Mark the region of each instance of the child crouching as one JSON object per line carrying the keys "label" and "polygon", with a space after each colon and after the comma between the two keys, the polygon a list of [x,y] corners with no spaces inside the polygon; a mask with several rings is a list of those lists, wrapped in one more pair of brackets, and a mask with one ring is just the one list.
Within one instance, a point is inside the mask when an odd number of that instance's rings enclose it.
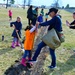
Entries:
{"label": "child crouching", "polygon": [[26,63],[27,59],[26,61],[26,57],[28,57],[28,61],[32,60],[31,59],[33,46],[34,44],[34,40],[37,28],[37,25],[33,26],[27,26],[25,30],[25,36],[24,47],[25,51],[21,61],[21,63],[23,66],[27,66]]}
{"label": "child crouching", "polygon": [[[10,23],[10,27],[13,27],[15,29],[13,30],[12,37],[13,37],[12,45],[11,46],[12,48],[15,48],[16,46],[20,46],[20,43],[19,43],[19,38],[18,38],[18,35],[19,35],[19,37],[21,38],[21,29],[22,29],[22,23],[21,23],[21,18],[20,17],[17,17],[17,20],[15,22],[12,22]],[[17,35],[17,34],[19,34]]]}

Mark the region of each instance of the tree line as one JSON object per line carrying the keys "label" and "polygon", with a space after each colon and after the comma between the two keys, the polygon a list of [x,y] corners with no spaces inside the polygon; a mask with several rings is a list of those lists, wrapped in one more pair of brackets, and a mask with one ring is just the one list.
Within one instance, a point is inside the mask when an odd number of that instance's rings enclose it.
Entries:
{"label": "tree line", "polygon": [[[9,3],[12,4],[16,3],[15,2],[15,0],[3,0],[5,2],[6,1],[6,9],[8,7]],[[26,0],[23,0],[23,5],[25,10],[25,6]],[[28,0],[28,5],[30,5],[31,1],[32,0]]]}

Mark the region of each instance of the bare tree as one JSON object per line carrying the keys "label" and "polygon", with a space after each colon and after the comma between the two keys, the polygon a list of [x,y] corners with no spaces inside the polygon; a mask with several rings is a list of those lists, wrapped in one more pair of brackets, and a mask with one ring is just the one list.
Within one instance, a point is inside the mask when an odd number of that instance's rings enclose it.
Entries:
{"label": "bare tree", "polygon": [[6,6],[6,10],[8,7],[8,0],[7,1]]}
{"label": "bare tree", "polygon": [[26,0],[24,0],[23,10],[24,8],[25,10],[25,6]]}
{"label": "bare tree", "polygon": [[58,4],[59,0],[56,0],[55,2],[56,8],[59,7],[59,2]]}
{"label": "bare tree", "polygon": [[31,0],[28,0],[28,6],[30,6],[31,2]]}
{"label": "bare tree", "polygon": [[58,8],[61,6],[59,4],[61,0],[54,0],[54,3],[50,6]]}

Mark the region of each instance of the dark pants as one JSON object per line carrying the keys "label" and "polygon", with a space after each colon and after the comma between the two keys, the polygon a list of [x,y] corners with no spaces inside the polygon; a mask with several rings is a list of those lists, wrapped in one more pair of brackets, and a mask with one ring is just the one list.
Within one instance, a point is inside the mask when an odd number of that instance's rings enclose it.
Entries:
{"label": "dark pants", "polygon": [[26,58],[28,55],[28,58],[31,58],[32,55],[32,51],[30,50],[25,50],[23,57],[24,58]]}
{"label": "dark pants", "polygon": [[[41,42],[38,46],[38,48],[36,50],[34,55],[32,59],[34,61],[36,61],[38,56],[40,53],[42,48],[46,46],[47,45],[43,42]],[[51,66],[55,67],[56,65],[56,61],[55,50],[54,50],[50,48],[49,49],[52,61],[51,64]]]}
{"label": "dark pants", "polygon": [[35,27],[35,25],[37,20],[37,18],[33,18],[32,23]]}
{"label": "dark pants", "polygon": [[32,19],[28,19],[28,24],[31,25],[32,21]]}

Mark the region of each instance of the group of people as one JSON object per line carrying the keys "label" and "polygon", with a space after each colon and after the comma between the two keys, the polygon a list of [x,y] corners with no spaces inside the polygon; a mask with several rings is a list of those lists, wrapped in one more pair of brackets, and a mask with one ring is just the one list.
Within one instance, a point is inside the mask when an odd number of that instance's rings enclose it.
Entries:
{"label": "group of people", "polygon": [[[27,66],[26,65],[27,60],[30,64],[37,61],[37,59],[43,47],[48,46],[42,41],[38,44],[37,49],[36,49],[34,54],[32,58],[32,53],[34,42],[35,35],[37,30],[38,26],[48,26],[48,31],[50,31],[53,27],[56,31],[60,32],[63,31],[62,26],[61,18],[57,15],[58,11],[58,9],[54,8],[50,8],[48,13],[45,13],[51,17],[51,19],[47,21],[47,18],[45,22],[42,21],[41,23],[40,20],[38,16],[38,11],[38,7],[33,10],[32,11],[32,6],[30,6],[27,12],[28,24],[29,24],[25,29],[25,35],[24,33],[25,37],[24,46],[25,51],[21,61],[21,63],[23,66]],[[10,26],[14,28],[14,30],[12,34],[13,38],[12,44],[11,47],[14,48],[17,46],[20,46],[19,40],[17,34],[18,32],[20,38],[21,36],[21,31],[22,27],[21,18],[19,17],[16,18],[18,19],[14,22],[12,22],[11,21]],[[50,53],[51,57],[51,64],[47,67],[52,69],[56,68],[56,58],[55,49],[53,49],[49,48]],[[67,25],[71,28],[75,28],[75,25],[74,27],[72,26],[69,25],[75,24],[75,22],[74,20],[71,24],[67,21],[66,20]],[[43,17],[44,15],[43,8],[40,15],[41,16],[42,15]],[[75,20],[75,13],[73,13],[73,16]],[[37,18],[38,17],[38,20]]]}
{"label": "group of people", "polygon": [[[41,22],[43,22],[44,13],[44,9],[42,8],[40,12],[40,15],[38,17],[38,7],[36,7],[33,11],[33,6],[32,5],[28,8],[27,12],[28,24],[31,25],[31,24],[35,25],[36,23],[36,21]],[[48,14],[46,12],[45,16],[45,20],[46,22],[48,18]]]}

